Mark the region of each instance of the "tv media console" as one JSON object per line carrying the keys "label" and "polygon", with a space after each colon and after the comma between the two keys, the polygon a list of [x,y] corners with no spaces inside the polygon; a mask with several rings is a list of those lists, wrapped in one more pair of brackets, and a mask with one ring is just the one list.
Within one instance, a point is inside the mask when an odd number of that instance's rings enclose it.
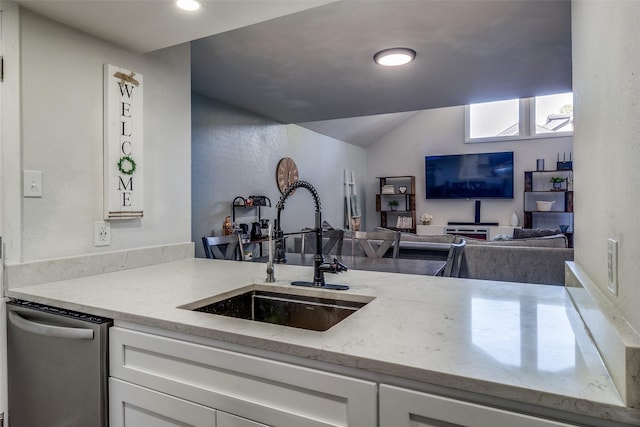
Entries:
{"label": "tv media console", "polygon": [[450,225],[417,225],[416,235],[439,235],[450,234],[480,239],[490,240],[499,235],[505,235],[512,236],[513,234],[514,227],[507,226],[485,225]]}

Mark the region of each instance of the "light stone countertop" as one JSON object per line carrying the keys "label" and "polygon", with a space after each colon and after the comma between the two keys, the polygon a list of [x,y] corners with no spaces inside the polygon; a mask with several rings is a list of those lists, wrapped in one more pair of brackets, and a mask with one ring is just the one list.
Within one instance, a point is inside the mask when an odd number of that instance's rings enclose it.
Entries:
{"label": "light stone countertop", "polygon": [[[151,266],[7,290],[7,296],[185,333],[408,379],[560,410],[640,425],[640,411],[625,408],[600,357],[566,291],[563,287],[385,273],[352,270],[336,275],[326,274],[327,282],[350,285],[351,289],[340,294],[371,295],[375,300],[324,333],[190,311],[177,307],[252,284],[265,284],[265,264],[193,258]],[[291,280],[311,280],[312,268],[277,264],[275,286],[290,288]]]}

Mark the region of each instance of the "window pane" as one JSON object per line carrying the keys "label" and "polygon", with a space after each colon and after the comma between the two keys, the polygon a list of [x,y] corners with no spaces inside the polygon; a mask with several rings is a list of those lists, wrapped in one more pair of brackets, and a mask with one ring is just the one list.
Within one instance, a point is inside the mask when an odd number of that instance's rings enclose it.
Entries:
{"label": "window pane", "polygon": [[470,104],[470,138],[478,138],[515,136],[519,135],[519,99],[476,104]]}
{"label": "window pane", "polygon": [[562,132],[573,132],[573,97],[572,93],[565,93],[556,95],[540,96],[535,98],[535,134]]}

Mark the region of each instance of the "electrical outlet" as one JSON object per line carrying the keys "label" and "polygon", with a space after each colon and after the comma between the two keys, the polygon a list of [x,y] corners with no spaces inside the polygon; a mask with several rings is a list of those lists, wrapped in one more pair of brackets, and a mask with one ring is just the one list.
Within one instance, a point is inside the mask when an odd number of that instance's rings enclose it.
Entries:
{"label": "electrical outlet", "polygon": [[607,253],[608,282],[608,288],[614,295],[618,296],[618,266],[617,241],[609,238],[608,240]]}
{"label": "electrical outlet", "polygon": [[94,246],[107,246],[111,244],[111,230],[110,223],[105,221],[96,221],[94,228]]}

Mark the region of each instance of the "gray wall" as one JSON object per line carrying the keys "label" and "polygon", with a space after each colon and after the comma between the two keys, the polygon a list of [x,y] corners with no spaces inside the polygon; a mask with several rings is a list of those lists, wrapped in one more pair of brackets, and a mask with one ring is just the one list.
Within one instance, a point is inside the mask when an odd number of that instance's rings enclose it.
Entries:
{"label": "gray wall", "polygon": [[[22,164],[22,169],[43,171],[45,195],[41,198],[16,199],[9,202],[21,204],[21,216],[12,214],[4,219],[10,223],[8,230],[21,231],[21,235],[11,232],[6,235],[7,260],[18,262],[190,241],[190,50],[187,44],[145,55],[132,53],[22,9],[20,15],[21,71],[20,75],[21,103],[21,158],[12,159]],[[94,247],[94,222],[103,218],[103,178],[103,63],[109,63],[131,69],[144,76],[144,176],[145,194],[143,219],[112,221],[112,246]],[[4,185],[22,186],[19,180]],[[17,141],[2,141],[12,147]],[[17,76],[10,76],[13,86]]]}
{"label": "gray wall", "polygon": [[[637,35],[637,24],[640,19],[640,2],[632,1],[582,2],[572,2],[572,25],[575,108],[575,156],[576,232],[579,236],[575,250],[575,261],[586,272],[612,304],[618,307],[635,330],[640,332],[640,312],[637,305],[640,300],[640,265],[637,258],[640,253],[640,222],[637,215],[640,210],[640,85],[640,39]],[[618,240],[618,272],[619,288],[617,298],[607,290],[607,238]]]}
{"label": "gray wall", "polygon": [[[224,218],[231,213],[231,203],[236,196],[265,195],[270,198],[273,207],[263,209],[263,217],[271,219],[277,217],[275,206],[281,195],[276,185],[275,174],[277,163],[283,157],[292,157],[299,168],[300,179],[308,181],[317,189],[321,201],[323,218],[335,227],[343,227],[344,215],[344,196],[343,173],[344,169],[354,170],[362,206],[366,202],[363,179],[366,171],[366,153],[364,149],[316,133],[296,125],[284,125],[233,108],[193,93],[192,103],[192,237],[196,245],[196,256],[204,257],[201,236],[221,235]],[[286,201],[282,216],[283,228],[285,232],[314,226],[314,206],[312,196],[304,189],[299,189]],[[254,220],[254,210],[247,210],[244,217],[236,218],[236,222],[249,223]]]}

